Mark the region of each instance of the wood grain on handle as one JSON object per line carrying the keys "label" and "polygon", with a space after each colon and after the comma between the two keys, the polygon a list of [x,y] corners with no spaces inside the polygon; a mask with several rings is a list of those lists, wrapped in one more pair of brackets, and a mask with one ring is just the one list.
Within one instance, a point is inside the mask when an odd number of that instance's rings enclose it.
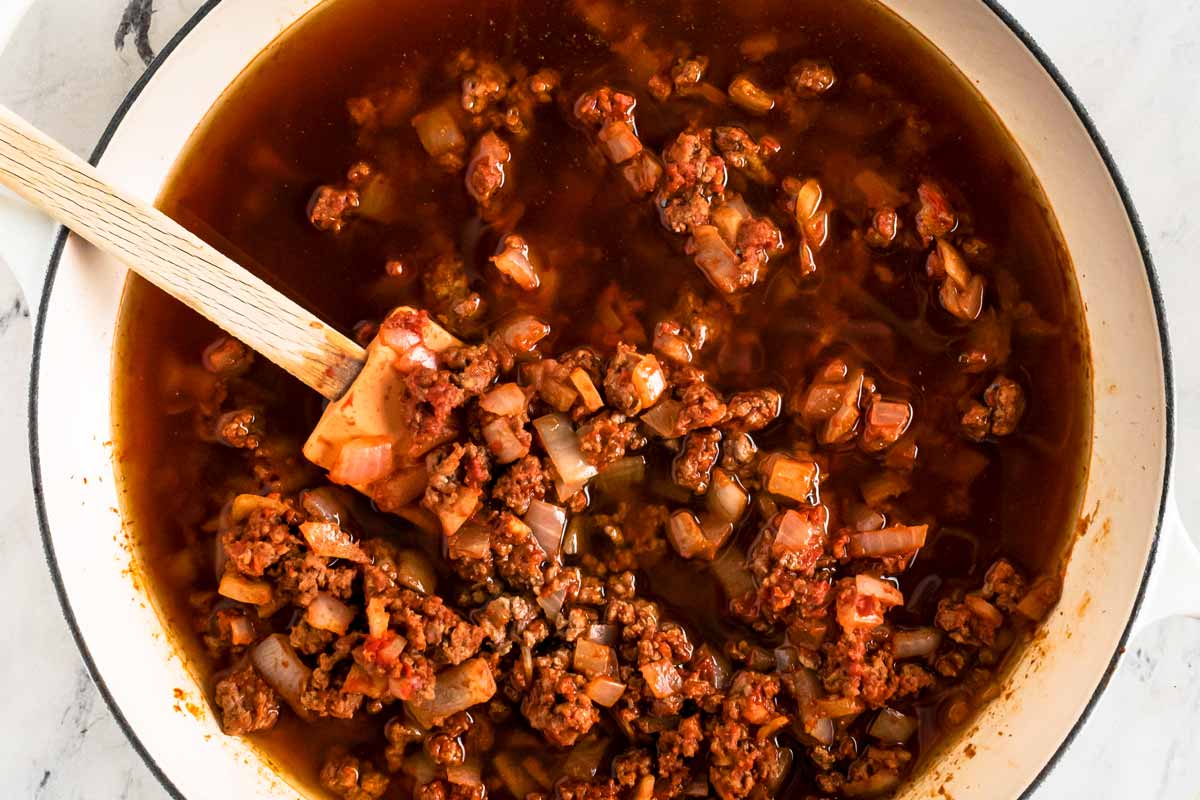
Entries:
{"label": "wood grain on handle", "polygon": [[65,226],[266,357],[326,397],[335,400],[349,387],[365,362],[365,352],[358,344],[330,327],[145,202],[106,183],[90,165],[0,105],[0,182]]}

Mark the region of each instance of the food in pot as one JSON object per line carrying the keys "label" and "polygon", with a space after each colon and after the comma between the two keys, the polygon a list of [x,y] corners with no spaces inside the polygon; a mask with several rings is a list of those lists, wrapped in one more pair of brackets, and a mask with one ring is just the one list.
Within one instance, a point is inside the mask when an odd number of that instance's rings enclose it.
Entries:
{"label": "food in pot", "polygon": [[878,7],[859,2],[674,5],[581,0],[412,6],[338,0],[308,19],[244,77],[197,135],[162,202],[167,212],[368,345],[369,364],[347,396],[330,405],[148,286],[134,281],[125,304],[116,407],[118,449],[129,505],[159,602],[192,647],[224,731],[259,741],[280,762],[338,798],[456,798],[881,797],[895,791],[932,747],[999,691],[1005,663],[1054,608],[1087,443],[1086,349],[1070,270],[1025,164],[963,78]]}

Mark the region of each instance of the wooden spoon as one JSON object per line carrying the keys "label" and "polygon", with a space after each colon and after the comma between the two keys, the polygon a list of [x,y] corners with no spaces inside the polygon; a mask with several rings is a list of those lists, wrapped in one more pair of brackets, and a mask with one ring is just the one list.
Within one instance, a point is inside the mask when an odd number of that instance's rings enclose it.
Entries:
{"label": "wooden spoon", "polygon": [[90,165],[8,109],[0,105],[0,182],[60,223],[267,358],[327,398],[335,400],[343,396],[365,364],[366,352],[357,343],[335,330],[144,201],[111,185]]}

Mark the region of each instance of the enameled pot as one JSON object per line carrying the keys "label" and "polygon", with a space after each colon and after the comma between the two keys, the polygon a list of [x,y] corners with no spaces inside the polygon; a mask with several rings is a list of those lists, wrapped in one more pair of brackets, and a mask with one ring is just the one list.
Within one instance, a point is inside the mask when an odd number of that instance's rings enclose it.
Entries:
{"label": "enameled pot", "polygon": [[[1200,574],[1200,560],[1178,521],[1169,494],[1172,430],[1170,366],[1161,301],[1141,230],[1115,169],[1085,114],[1048,61],[1004,11],[985,0],[880,0],[918,29],[968,76],[1008,127],[1042,182],[1076,267],[1094,358],[1094,441],[1080,525],[1058,609],[1006,679],[1001,696],[917,778],[903,796],[999,800],[1028,794],[1067,746],[1109,680],[1135,622],[1200,610],[1194,579]],[[285,798],[304,793],[245,741],[222,735],[194,672],[179,652],[146,590],[124,529],[112,463],[110,401],[113,341],[125,272],[70,235],[60,238],[44,288],[37,330],[30,406],[32,459],[39,515],[48,559],[66,615],[94,678],[134,745],[172,795],[189,798]],[[320,0],[211,0],[185,27],[134,89],[97,148],[95,159],[108,178],[147,199],[155,199],[195,126],[250,61]]]}

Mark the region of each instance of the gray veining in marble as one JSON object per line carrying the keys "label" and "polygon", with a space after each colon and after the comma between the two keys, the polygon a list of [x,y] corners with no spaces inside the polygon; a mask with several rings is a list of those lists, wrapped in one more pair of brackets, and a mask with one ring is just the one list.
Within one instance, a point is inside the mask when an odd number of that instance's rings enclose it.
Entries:
{"label": "gray veining in marble", "polygon": [[[10,687],[0,697],[0,786],[5,796],[49,800],[105,798],[156,799],[167,797],[122,734],[84,670],[41,561],[25,449],[25,399],[32,324],[29,309],[37,297],[54,229],[31,214],[13,218],[0,224],[0,266],[0,420],[0,437],[10,452],[0,464],[0,579],[11,607],[19,610],[0,631],[0,685]],[[1195,253],[1200,252],[1200,225],[1193,208],[1200,190],[1200,0],[1008,0],[1007,7],[1048,52],[1090,110],[1124,172],[1150,238],[1170,312],[1179,406],[1178,479],[1183,488],[1200,475],[1200,363],[1189,344],[1200,339]],[[1200,796],[1200,739],[1194,731],[1200,706],[1200,622],[1176,618],[1151,627],[1133,641],[1102,702],[1068,754],[1036,794],[1035,800],[1130,798],[1194,800]],[[11,44],[0,56],[0,98],[81,154],[88,154],[122,97],[142,71],[146,62],[201,4],[201,0],[36,0],[16,28]],[[1200,491],[1180,491],[1183,520],[1200,531]],[[0,0],[0,37],[6,20],[30,0]],[[27,300],[12,273],[30,292]]]}

